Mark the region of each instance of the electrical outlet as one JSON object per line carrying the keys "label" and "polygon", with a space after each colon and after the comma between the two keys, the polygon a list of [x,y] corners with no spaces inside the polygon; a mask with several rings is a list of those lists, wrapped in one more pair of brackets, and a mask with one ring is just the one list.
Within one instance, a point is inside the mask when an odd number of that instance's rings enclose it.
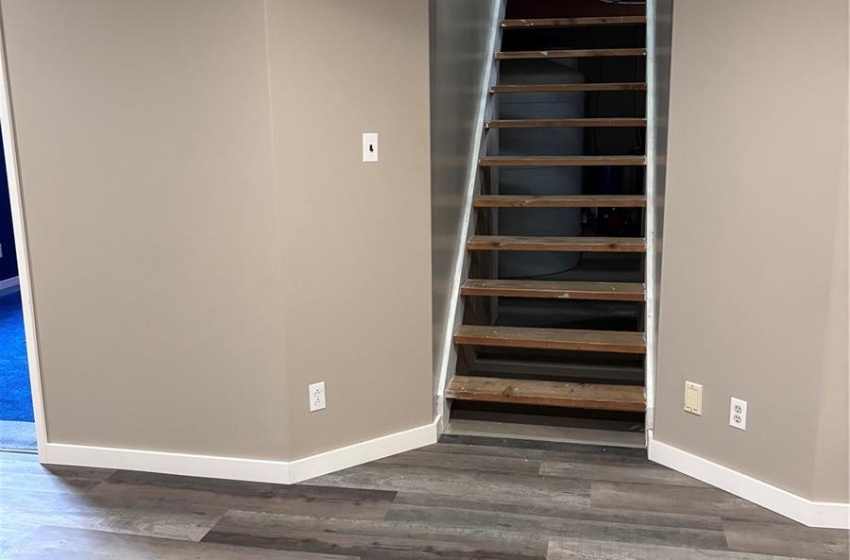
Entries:
{"label": "electrical outlet", "polygon": [[730,418],[729,423],[731,427],[742,430],[746,430],[747,418],[747,401],[732,397],[730,407]]}
{"label": "electrical outlet", "polygon": [[309,396],[310,412],[315,412],[326,408],[325,389],[325,384],[323,381],[309,385]]}
{"label": "electrical outlet", "polygon": [[694,382],[686,381],[685,385],[684,406],[684,411],[697,415],[702,415],[702,402],[703,386]]}
{"label": "electrical outlet", "polygon": [[363,152],[363,163],[373,163],[379,161],[378,154],[378,133],[363,133],[363,144],[362,148]]}

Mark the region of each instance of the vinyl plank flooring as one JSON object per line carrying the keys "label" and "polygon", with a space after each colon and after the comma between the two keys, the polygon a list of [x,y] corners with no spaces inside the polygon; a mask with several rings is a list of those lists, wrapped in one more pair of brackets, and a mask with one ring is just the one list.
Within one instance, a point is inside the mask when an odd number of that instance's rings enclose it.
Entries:
{"label": "vinyl plank flooring", "polygon": [[310,483],[328,486],[363,488],[411,492],[438,493],[450,493],[485,499],[498,499],[504,501],[520,500],[534,504],[589,505],[589,482],[574,480],[560,480],[545,476],[498,473],[483,473],[452,469],[449,462],[442,468],[396,465],[364,465],[314,479]]}
{"label": "vinyl plank flooring", "polygon": [[730,494],[696,482],[647,460],[645,450],[453,435],[438,444],[290,486],[68,467],[44,468],[33,457],[0,453],[0,558],[26,559],[147,560],[274,558],[307,560],[354,558],[365,560],[507,560],[550,559],[621,560],[847,560],[847,532],[808,528]]}
{"label": "vinyl plank flooring", "polygon": [[5,489],[21,491],[34,491],[50,493],[73,494],[89,491],[99,485],[101,481],[89,478],[61,477],[48,474],[16,473],[3,473],[0,477],[0,489]]}
{"label": "vinyl plank flooring", "polygon": [[129,535],[120,535],[106,532],[52,527],[42,527],[35,531],[30,537],[4,556],[10,560],[195,560],[203,559],[234,560],[357,560],[356,557],[327,554],[308,554],[297,552],[268,551],[233,546],[208,544]]}
{"label": "vinyl plank flooring", "polygon": [[93,480],[98,481],[104,480],[114,473],[114,470],[69,466],[43,465],[39,463],[37,455],[21,453],[8,453],[0,463],[0,485],[7,476],[15,474],[39,475],[52,478]]}
{"label": "vinyl plank flooring", "polygon": [[784,517],[718,489],[711,487],[702,488],[653,484],[637,484],[626,482],[592,482],[591,503],[594,507],[615,507],[630,509],[660,511],[672,513],[687,513],[720,516],[726,519],[758,520],[770,522],[792,523]]}
{"label": "vinyl plank flooring", "polygon": [[394,512],[404,507],[437,509],[444,508],[451,508],[455,510],[469,510],[474,515],[480,512],[498,514],[557,518],[563,523],[569,523],[574,520],[610,523],[619,523],[659,527],[702,529],[714,531],[723,531],[723,523],[720,517],[714,516],[662,513],[664,512],[596,508],[584,506],[569,507],[551,504],[530,504],[521,500],[510,502],[491,500],[486,501],[476,498],[444,494],[399,493],[388,516],[395,516]]}
{"label": "vinyl plank flooring", "polygon": [[847,560],[850,556],[850,549],[848,549],[848,531],[810,528],[800,525],[792,526],[748,521],[728,520],[724,522],[729,548],[736,551],[769,554],[785,554],[818,560]]}
{"label": "vinyl plank flooring", "polygon": [[[476,471],[474,472],[512,473],[535,476],[539,474],[542,465],[539,460],[522,457],[505,457],[471,454],[453,455],[450,465],[451,470]],[[422,466],[441,469],[445,469],[447,465],[445,454],[428,450],[413,451],[393,456],[373,462],[375,466],[391,465],[396,466],[408,466],[413,467]]]}
{"label": "vinyl plank flooring", "polygon": [[702,482],[672,470],[647,462],[643,465],[639,464],[616,465],[580,462],[550,461],[541,462],[540,474],[551,476],[583,480],[620,482],[626,480],[633,483],[640,483],[709,488],[709,486]]}
{"label": "vinyl plank flooring", "polygon": [[120,495],[106,496],[89,496],[85,494],[55,495],[39,492],[0,489],[0,500],[3,516],[14,519],[14,523],[33,528],[44,525],[105,531],[193,541],[199,541],[225,513],[227,509],[200,504],[169,502]]}
{"label": "vinyl plank flooring", "polygon": [[301,485],[290,486],[254,483],[131,472],[118,472],[89,494],[96,498],[115,496],[180,504],[188,503],[225,508],[299,514],[317,517],[350,517],[358,519],[383,519],[395,495],[393,491]]}
{"label": "vinyl plank flooring", "polygon": [[730,551],[697,549],[688,547],[655,545],[574,539],[553,539],[550,545],[547,560],[805,560],[795,557],[751,554]]}
{"label": "vinyl plank flooring", "polygon": [[497,528],[472,529],[459,527],[444,527],[421,523],[349,520],[325,520],[320,523],[315,519],[301,516],[237,511],[230,511],[205,538],[204,542],[286,550],[310,552],[346,554],[374,560],[385,559],[426,560],[447,559],[456,560],[473,559],[506,560],[545,559],[548,542],[545,537],[519,534]]}
{"label": "vinyl plank flooring", "polygon": [[647,452],[645,448],[629,448],[600,445],[589,445],[564,442],[557,442],[537,440],[526,440],[509,438],[456,434],[443,434],[438,445],[453,445],[471,447],[501,447],[521,452],[525,450],[537,450],[545,452],[547,456],[551,453],[562,453],[579,454],[591,456],[617,456],[647,459]]}
{"label": "vinyl plank flooring", "polygon": [[[518,447],[498,446],[486,444],[466,444],[440,443],[427,448],[429,453],[434,453],[454,455],[473,455],[491,457],[509,457],[533,460],[541,464],[545,462],[578,463],[596,465],[651,467],[665,469],[649,461],[646,456],[646,451],[632,448],[613,447],[579,444],[563,444],[556,450],[539,449],[528,447]],[[453,463],[455,459],[446,459]],[[492,441],[488,437],[487,442]]]}
{"label": "vinyl plank flooring", "polygon": [[663,527],[599,520],[573,518],[566,522],[562,517],[553,517],[537,514],[516,514],[437,507],[405,506],[399,505],[390,509],[387,520],[411,523],[426,523],[431,526],[465,528],[477,530],[489,527],[498,527],[506,531],[543,536],[556,536],[624,542],[641,542],[649,544],[663,544],[675,542],[685,546],[715,549],[726,549],[726,541],[722,527],[706,528]]}

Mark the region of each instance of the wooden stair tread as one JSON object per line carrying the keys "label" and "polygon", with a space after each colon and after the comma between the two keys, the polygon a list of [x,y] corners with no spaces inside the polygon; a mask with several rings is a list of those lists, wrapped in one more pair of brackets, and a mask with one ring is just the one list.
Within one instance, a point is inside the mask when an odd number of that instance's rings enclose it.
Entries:
{"label": "wooden stair tread", "polygon": [[647,83],[639,82],[632,83],[628,82],[626,83],[588,83],[566,84],[500,84],[491,86],[490,93],[547,93],[570,92],[597,92],[620,91],[647,91]]}
{"label": "wooden stair tread", "polygon": [[480,159],[479,164],[486,167],[525,167],[538,166],[542,167],[555,166],[642,166],[646,164],[646,156],[487,156]]}
{"label": "wooden stair tread", "polygon": [[461,295],[468,296],[484,296],[553,299],[597,300],[601,301],[645,301],[645,285],[637,283],[554,281],[518,280],[486,279],[469,279],[461,286]]}
{"label": "wooden stair tread", "polygon": [[645,354],[646,347],[643,333],[633,332],[563,329],[508,327],[462,325],[454,335],[455,343],[461,345],[473,345],[495,347],[524,348],[638,354]]}
{"label": "wooden stair tread", "polygon": [[641,386],[605,384],[596,384],[527,380],[516,380],[496,378],[465,376],[455,376],[450,382],[446,392],[446,398],[459,400],[563,407],[623,411],[634,411],[641,412],[645,410],[645,389]]}
{"label": "wooden stair tread", "polygon": [[518,236],[495,236],[475,235],[468,242],[466,247],[470,250],[536,251],[597,252],[645,252],[646,248],[645,238],[583,237]]}
{"label": "wooden stair tread", "polygon": [[508,19],[502,20],[500,25],[504,29],[558,28],[565,27],[597,26],[606,25],[616,25],[645,24],[647,20],[645,16],[602,16],[600,17],[557,18],[521,19]]}
{"label": "wooden stair tread", "polygon": [[569,118],[565,119],[511,119],[486,121],[485,128],[551,128],[574,127],[645,127],[647,124],[647,119],[643,118]]}
{"label": "wooden stair tread", "polygon": [[483,195],[475,198],[473,202],[474,207],[481,208],[539,208],[543,207],[564,208],[618,207],[622,208],[629,207],[646,207],[647,200],[644,195],[564,195],[542,196],[496,195]]}
{"label": "wooden stair tread", "polygon": [[615,48],[613,49],[585,49],[563,50],[521,51],[503,51],[496,53],[495,58],[499,60],[540,59],[567,58],[617,57],[625,57],[646,56],[646,49],[642,48]]}

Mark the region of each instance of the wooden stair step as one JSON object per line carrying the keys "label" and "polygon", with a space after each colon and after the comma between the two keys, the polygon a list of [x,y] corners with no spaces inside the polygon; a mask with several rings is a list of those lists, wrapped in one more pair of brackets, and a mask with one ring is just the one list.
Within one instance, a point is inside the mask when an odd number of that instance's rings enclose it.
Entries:
{"label": "wooden stair step", "polygon": [[645,411],[645,390],[643,386],[561,382],[530,380],[520,380],[467,376],[455,376],[450,382],[445,395],[448,399],[481,402],[502,403],[618,411]]}
{"label": "wooden stair step", "polygon": [[646,127],[647,123],[647,119],[643,118],[569,118],[565,119],[518,119],[496,120],[488,121],[484,124],[486,128],[497,128],[501,129],[516,128],[553,128],[576,127],[598,127],[602,128],[621,127]]}
{"label": "wooden stair step", "polygon": [[477,208],[582,208],[605,207],[617,208],[636,207],[646,207],[647,201],[645,195],[564,195],[542,196],[496,195],[483,195],[475,198],[472,205]]}
{"label": "wooden stair step", "polygon": [[619,48],[617,49],[586,49],[564,50],[522,51],[504,51],[496,53],[495,58],[499,60],[540,59],[571,58],[619,57],[633,57],[646,56],[646,49],[642,48]]}
{"label": "wooden stair step", "polygon": [[594,166],[642,166],[646,164],[646,156],[488,156],[480,159],[479,164],[485,167],[558,167],[567,166],[571,167]]}
{"label": "wooden stair step", "polygon": [[623,91],[647,91],[647,84],[642,82],[627,83],[587,83],[565,84],[500,84],[491,86],[490,93],[557,93],[580,92],[600,92]]}
{"label": "wooden stair step", "polygon": [[485,326],[462,325],[454,335],[454,342],[459,345],[472,345],[492,347],[525,348],[557,350],[602,352],[633,354],[645,354],[646,347],[643,333],[633,332],[563,329]]}
{"label": "wooden stair step", "polygon": [[506,29],[560,28],[567,27],[602,26],[615,25],[646,24],[646,16],[602,16],[600,17],[556,18],[524,19],[506,19],[501,21],[501,28]]}
{"label": "wooden stair step", "polygon": [[467,243],[467,250],[538,251],[577,252],[634,252],[641,253],[646,251],[645,238],[595,237],[560,237],[538,236],[495,236],[475,235]]}
{"label": "wooden stair step", "polygon": [[633,301],[640,302],[645,300],[645,286],[641,283],[591,282],[562,281],[511,280],[495,279],[469,279],[461,286],[461,296],[477,296],[523,298],[558,299],[609,301]]}

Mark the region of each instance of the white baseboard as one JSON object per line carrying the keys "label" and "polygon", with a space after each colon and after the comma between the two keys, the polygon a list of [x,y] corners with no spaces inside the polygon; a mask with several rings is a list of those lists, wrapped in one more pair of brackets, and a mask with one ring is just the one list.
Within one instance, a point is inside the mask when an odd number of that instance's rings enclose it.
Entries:
{"label": "white baseboard", "polygon": [[810,527],[844,529],[850,529],[850,504],[818,502],[812,501],[739,472],[658,441],[649,441],[649,459],[759,505]]}
{"label": "white baseboard", "polygon": [[44,464],[127,470],[221,479],[286,484],[290,482],[289,462],[261,460],[126,449],[47,443],[40,461]]}
{"label": "white baseboard", "polygon": [[436,443],[440,417],[426,425],[290,462],[175,453],[52,443],[45,444],[40,460],[44,464],[127,470],[221,479],[282,484],[290,484],[406,451]]}
{"label": "white baseboard", "polygon": [[435,420],[426,425],[319,454],[289,462],[290,482],[295,483],[333,472],[436,443],[439,436],[439,429],[442,419],[438,416]]}

